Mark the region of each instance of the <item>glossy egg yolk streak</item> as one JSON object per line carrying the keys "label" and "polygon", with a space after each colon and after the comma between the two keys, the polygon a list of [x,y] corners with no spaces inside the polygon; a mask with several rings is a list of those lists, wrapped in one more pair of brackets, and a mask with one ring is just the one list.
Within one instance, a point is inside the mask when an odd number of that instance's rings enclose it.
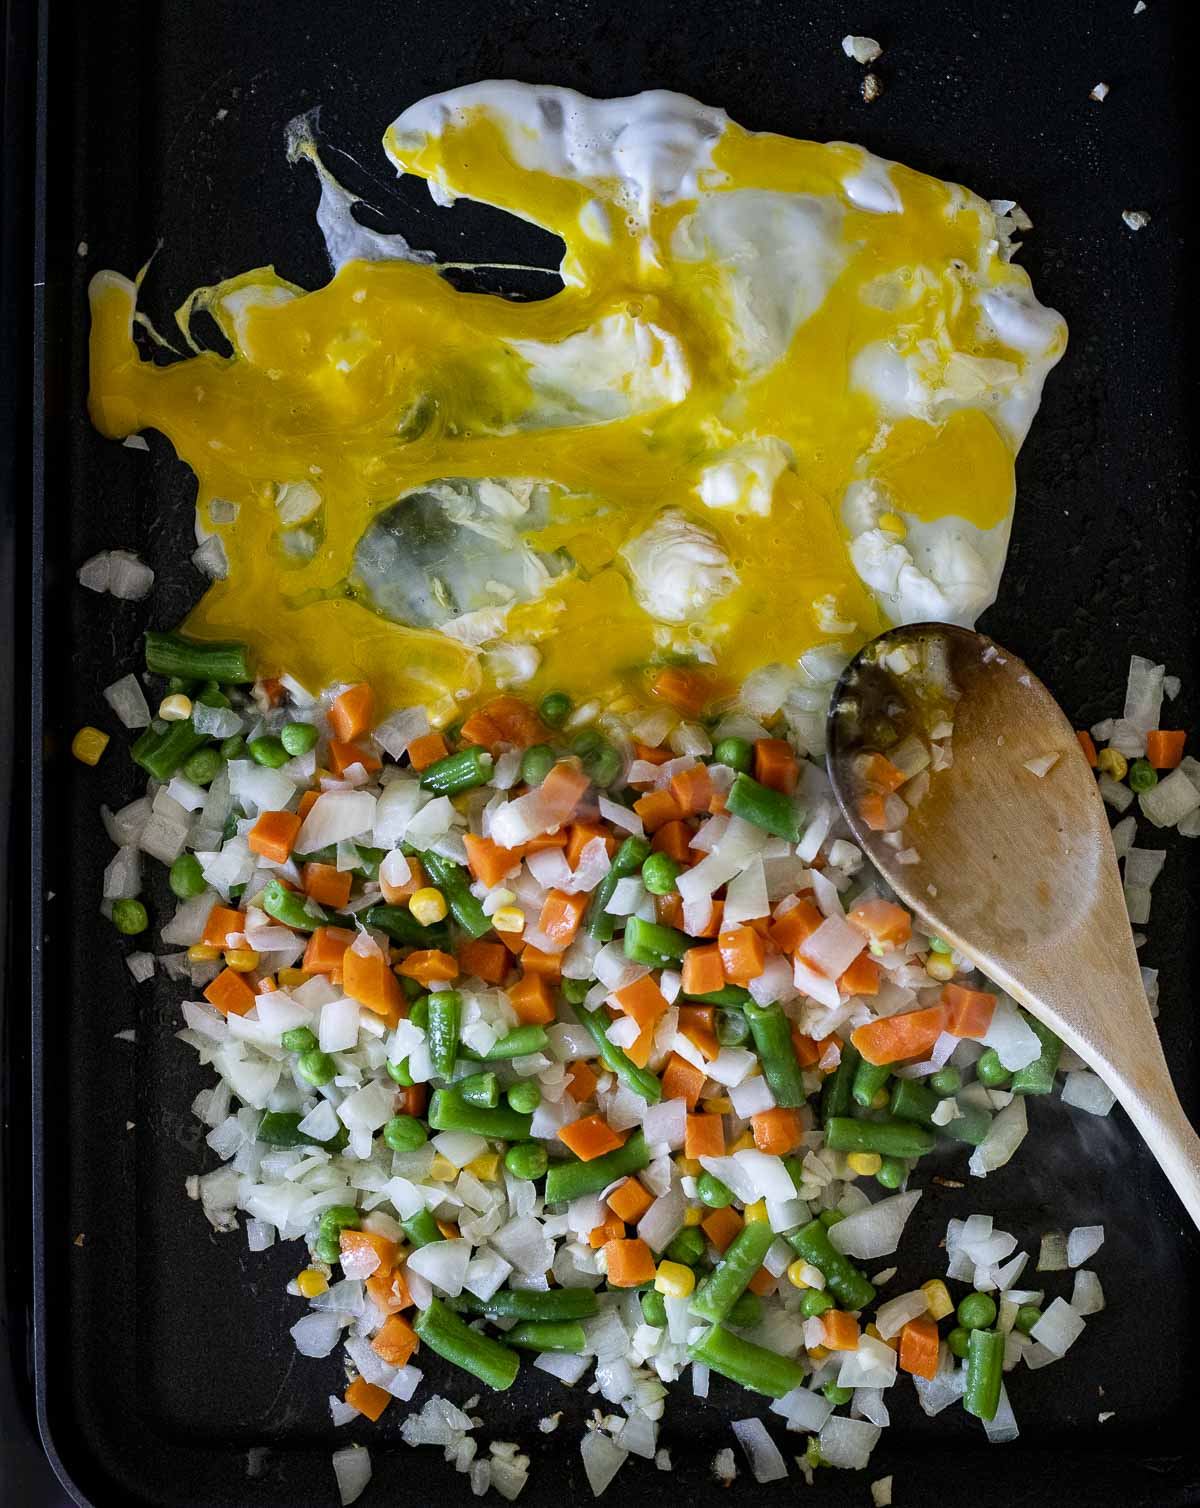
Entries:
{"label": "glossy egg yolk streak", "polygon": [[425,177],[436,200],[480,199],[542,226],[563,240],[562,290],[536,303],[459,291],[401,240],[363,231],[301,128],[291,145],[319,171],[322,223],[335,271],[327,286],[305,292],[262,268],[192,295],[180,318],[208,309],[232,347],[160,365],[141,359],[133,338],[137,286],[104,272],[92,280],[91,416],[109,437],[159,429],[198,478],[197,532],[219,535],[227,564],[184,625],[200,638],[247,638],[265,675],[287,671],[314,691],[338,681],[369,679],[383,704],[425,703],[439,719],[486,686],[516,684],[611,700],[643,691],[653,667],[683,659],[710,666],[733,687],[762,665],[827,665],[890,622],[932,617],[970,621],[995,597],[1014,505],[1014,458],[1038,405],[1043,379],[1066,345],[1063,321],[1034,300],[1026,273],[1009,261],[1008,222],[972,193],[841,145],[746,132],[718,111],[663,91],[607,102],[552,88],[490,82],[421,101],[388,127],[384,146],[399,170]]}

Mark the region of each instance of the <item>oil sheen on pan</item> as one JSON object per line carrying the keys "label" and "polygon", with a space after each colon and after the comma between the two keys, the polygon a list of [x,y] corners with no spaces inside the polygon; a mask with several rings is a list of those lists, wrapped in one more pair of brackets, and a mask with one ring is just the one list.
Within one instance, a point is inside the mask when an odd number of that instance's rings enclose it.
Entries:
{"label": "oil sheen on pan", "polygon": [[[387,127],[383,147],[399,172],[424,177],[437,204],[474,198],[532,222],[562,238],[561,290],[535,303],[455,290],[429,254],[362,227],[350,213],[354,200],[323,167],[306,121],[292,123],[288,150],[315,167],[332,279],[308,292],[261,267],[190,295],[178,318],[193,354],[163,366],[142,359],[134,342],[137,284],[112,271],[92,280],[91,407],[95,424],[112,438],[157,428],[198,477],[197,536],[219,535],[227,565],[183,626],[201,639],[249,638],[264,675],[286,669],[314,691],[340,680],[368,680],[387,704],[425,703],[439,721],[487,687],[557,688],[611,705],[641,693],[650,667],[687,660],[736,686],[767,665],[801,666],[816,693],[852,650],[887,624],[933,618],[969,624],[996,596],[1014,509],[1014,459],[1037,410],[1044,378],[1066,349],[1065,322],[1035,300],[1027,273],[1011,260],[1013,220],[972,193],[842,143],[820,144],[743,130],[722,111],[662,90],[604,102],[554,87],[487,81],[417,102]],[[192,313],[213,315],[233,352],[199,351],[187,335]]]}

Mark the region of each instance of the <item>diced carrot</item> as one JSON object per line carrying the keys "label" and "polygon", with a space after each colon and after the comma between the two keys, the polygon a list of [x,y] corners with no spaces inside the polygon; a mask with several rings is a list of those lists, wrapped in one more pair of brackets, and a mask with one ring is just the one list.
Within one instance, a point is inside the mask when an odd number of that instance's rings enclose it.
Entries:
{"label": "diced carrot", "polygon": [[777,1285],[777,1280],[766,1267],[760,1267],[747,1284],[748,1291],[763,1296],[772,1293]]}
{"label": "diced carrot", "polygon": [[557,1134],[559,1139],[582,1161],[589,1161],[621,1147],[626,1139],[626,1134],[615,1132],[598,1113],[573,1122],[560,1128]]}
{"label": "diced carrot", "polygon": [[726,982],[721,952],[717,943],[689,948],[684,955],[682,965],[682,991],[689,995],[708,994],[722,989]]}
{"label": "diced carrot", "polygon": [[635,740],[634,745],[635,759],[656,765],[660,765],[669,762],[672,758],[676,757],[670,747],[656,746],[651,746]]}
{"label": "diced carrot", "polygon": [[812,1067],[820,1061],[821,1053],[814,1039],[801,1033],[798,1027],[793,1026],[791,1033],[792,1044],[799,1063],[802,1068]]}
{"label": "diced carrot", "polygon": [[651,975],[647,974],[613,993],[613,998],[625,1013],[637,1021],[640,1026],[653,1025],[668,1009],[667,1001]]}
{"label": "diced carrot", "polygon": [[750,1116],[755,1143],[758,1150],[771,1155],[785,1156],[801,1144],[802,1129],[794,1110],[777,1106]]}
{"label": "diced carrot", "polygon": [[899,947],[908,942],[911,936],[911,918],[904,908],[890,901],[877,898],[860,902],[851,909],[847,916],[847,921],[865,933],[871,941],[885,947]]}
{"label": "diced carrot", "polygon": [[609,1214],[601,1224],[593,1228],[589,1234],[589,1246],[594,1249],[604,1246],[611,1240],[624,1239],[626,1235],[626,1229],[625,1222],[619,1217],[614,1214]]}
{"label": "diced carrot", "polygon": [[698,763],[673,775],[670,787],[671,793],[682,812],[686,814],[706,812],[713,793],[713,784],[706,765]]}
{"label": "diced carrot", "polygon": [[284,689],[282,682],[273,676],[259,679],[258,687],[270,707],[276,707],[283,701]]}
{"label": "diced carrot", "polygon": [[662,1075],[662,1095],[664,1100],[683,1099],[689,1110],[695,1108],[707,1076],[704,1072],[676,1053],[671,1053]]}
{"label": "diced carrot", "polygon": [[568,1092],[577,1103],[582,1103],[594,1097],[598,1081],[597,1075],[585,1060],[578,1060],[569,1067]]}
{"label": "diced carrot", "polygon": [[716,1058],[721,1050],[715,1029],[715,1008],[711,1006],[695,1005],[679,1005],[678,1029],[681,1034],[695,1045],[706,1059],[711,1060]]}
{"label": "diced carrot", "polygon": [[379,1258],[379,1271],[389,1270],[396,1265],[398,1254],[398,1247],[396,1242],[379,1233],[366,1230],[344,1230],[339,1233],[339,1243],[340,1251],[343,1256],[351,1253],[360,1254],[370,1250]]}
{"label": "diced carrot", "polygon": [[253,987],[256,994],[266,994],[275,992],[278,986],[274,975],[266,975],[261,978],[255,983]]}
{"label": "diced carrot", "polygon": [[224,950],[228,946],[227,939],[230,934],[241,935],[244,931],[247,916],[241,911],[216,905],[209,914],[201,939],[204,945]]}
{"label": "diced carrot", "polygon": [[481,708],[470,714],[463,723],[461,729],[461,738],[464,743],[479,745],[487,748],[494,753],[504,741],[500,728]]}
{"label": "diced carrot", "polygon": [[380,760],[356,743],[334,739],[329,742],[328,753],[330,769],[339,778],[353,765],[359,765],[368,772],[378,771],[381,767]]}
{"label": "diced carrot", "polygon": [[418,771],[423,770],[447,755],[449,751],[443,735],[439,732],[431,732],[410,741],[407,751],[411,766]]}
{"label": "diced carrot", "polygon": [[1097,768],[1098,759],[1095,744],[1089,731],[1085,730],[1076,730],[1076,737],[1086,760],[1091,768]]}
{"label": "diced carrot", "polygon": [[411,952],[398,967],[398,973],[426,985],[434,982],[451,982],[459,977],[459,964],[454,956],[439,949],[427,949]]}
{"label": "diced carrot", "polygon": [[637,1238],[610,1240],[604,1248],[608,1284],[614,1287],[636,1287],[654,1280],[656,1270],[653,1254],[645,1242]]}
{"label": "diced carrot", "polygon": [[651,684],[651,693],[688,717],[699,717],[710,702],[719,694],[723,687],[710,676],[701,671],[671,666],[658,672]]}
{"label": "diced carrot", "polygon": [[679,820],[683,814],[682,810],[672,793],[663,789],[648,792],[635,802],[633,809],[642,820],[647,832],[654,833],[668,822]]}
{"label": "diced carrot", "polygon": [[467,832],[464,836],[468,865],[475,878],[490,889],[498,885],[521,864],[521,854],[519,850],[502,848],[489,838]]}
{"label": "diced carrot", "polygon": [[523,933],[506,932],[502,931],[497,934],[500,941],[513,958],[518,958],[525,945]]}
{"label": "diced carrot", "polygon": [[350,870],[340,871],[333,865],[316,862],[309,862],[303,866],[302,877],[304,892],[319,904],[340,911],[349,899],[352,882],[352,874]]}
{"label": "diced carrot", "polygon": [[422,1083],[397,1088],[396,1094],[395,1113],[411,1115],[417,1117],[425,1114],[428,1093],[426,1084]]}
{"label": "diced carrot", "polygon": [[724,901],[720,899],[714,899],[711,903],[709,915],[706,922],[690,933],[694,936],[706,938],[717,939],[722,928]]}
{"label": "diced carrot", "polygon": [[298,803],[298,814],[303,821],[321,794],[319,790],[311,789],[303,792]]}
{"label": "diced carrot", "polygon": [[689,865],[693,857],[690,847],[691,832],[682,820],[670,820],[657,829],[652,838],[652,851],[664,853],[678,864]]}
{"label": "diced carrot", "polygon": [[761,738],[754,743],[754,777],[760,784],[790,796],[795,790],[799,775],[799,762],[790,744],[785,739]]}
{"label": "diced carrot", "polygon": [[655,911],[656,919],[659,924],[681,930],[683,926],[683,902],[678,892],[674,891],[668,894],[655,896]]}
{"label": "diced carrot", "polygon": [[404,1367],[418,1348],[419,1341],[415,1331],[404,1317],[397,1313],[390,1316],[371,1341],[371,1347],[387,1365],[397,1367]]}
{"label": "diced carrot", "polygon": [[939,1334],[936,1322],[926,1315],[907,1322],[901,1329],[898,1363],[901,1369],[913,1375],[932,1381],[936,1374],[939,1358]]}
{"label": "diced carrot", "polygon": [[549,982],[557,982],[561,977],[562,954],[546,952],[528,942],[520,954],[520,962],[523,972],[542,974]]}
{"label": "diced carrot", "polygon": [[568,828],[565,856],[568,864],[573,871],[577,866],[583,851],[588,843],[598,838],[604,842],[606,851],[611,859],[616,846],[616,840],[608,829],[597,823],[582,822],[576,821]]}
{"label": "diced carrot", "polygon": [[375,1304],[385,1315],[397,1313],[411,1306],[412,1301],[403,1272],[398,1267],[387,1271],[378,1270],[366,1279],[366,1289]]}
{"label": "diced carrot", "polygon": [[331,704],[328,713],[328,719],[335,738],[347,742],[352,742],[368,731],[372,725],[374,709],[374,701],[372,689],[368,683],[362,682],[348,687]]}
{"label": "diced carrot", "polygon": [[1159,730],[1150,730],[1146,735],[1146,758],[1154,769],[1174,769],[1181,763],[1186,742],[1186,732],[1181,730]]}
{"label": "diced carrot", "polygon": [[246,1015],[255,1002],[255,992],[243,974],[226,968],[204,988],[203,993],[206,1000],[225,1016],[232,1014],[240,1016]]}
{"label": "diced carrot", "polygon": [[522,1024],[536,1024],[545,1025],[555,1020],[555,1010],[548,984],[543,976],[536,974],[522,974],[519,980],[508,988],[508,997],[512,1007]]}
{"label": "diced carrot", "polygon": [[317,927],[311,935],[301,965],[304,971],[311,974],[329,974],[342,968],[344,955],[348,947],[354,942],[356,934],[352,930],[336,927]]}
{"label": "diced carrot", "polygon": [[487,719],[499,730],[501,741],[519,748],[527,748],[544,740],[547,734],[547,728],[531,707],[519,698],[502,694],[491,699],[482,710]]}
{"label": "diced carrot", "polygon": [[913,1011],[874,1020],[855,1029],[851,1035],[852,1043],[869,1063],[876,1066],[922,1057],[931,1050],[945,1026],[945,1009],[940,1005]]}
{"label": "diced carrot", "polygon": [[552,941],[564,947],[573,941],[587,908],[589,897],[585,894],[572,894],[553,888],[547,893],[539,919],[539,930]]}
{"label": "diced carrot", "polygon": [[715,815],[724,813],[727,809],[727,804],[726,793],[715,791],[710,800],[708,810],[710,814]]}
{"label": "diced carrot", "polygon": [[730,1205],[726,1207],[712,1210],[701,1222],[701,1227],[710,1242],[720,1253],[724,1252],[740,1232],[744,1223],[742,1218]]}
{"label": "diced carrot", "polygon": [[502,943],[483,940],[469,939],[459,946],[459,962],[464,974],[478,978],[486,983],[499,984],[507,974],[509,955]]}
{"label": "diced carrot", "polygon": [[880,980],[880,966],[865,952],[856,957],[837,980],[839,990],[851,995],[866,996],[873,996],[878,993]]}
{"label": "diced carrot", "polygon": [[888,829],[886,794],[874,791],[866,791],[857,800],[858,815],[871,831],[882,832]]}
{"label": "diced carrot", "polygon": [[282,864],[288,861],[303,820],[297,814],[286,811],[263,811],[247,836],[247,844],[250,850],[274,862]]}
{"label": "diced carrot", "polygon": [[823,915],[811,901],[800,899],[797,903],[771,922],[768,928],[768,937],[781,952],[792,954],[825,920]]}
{"label": "diced carrot", "polygon": [[975,991],[953,983],[943,985],[940,998],[946,1009],[945,1031],[953,1036],[978,1040],[985,1036],[990,1025],[998,997],[987,992]]}
{"label": "diced carrot", "polygon": [[342,955],[343,987],[346,994],[374,1013],[384,1018],[390,1026],[395,1026],[406,1011],[405,997],[398,980],[392,971],[387,957],[375,953],[363,954],[348,946]]}
{"label": "diced carrot", "polygon": [[895,792],[910,778],[882,754],[875,752],[859,755],[855,762],[856,773],[873,789],[887,793]]}
{"label": "diced carrot", "polygon": [[687,1114],[685,1134],[685,1156],[689,1158],[712,1157],[721,1157],[725,1155],[725,1143],[723,1119],[720,1114]]}
{"label": "diced carrot", "polygon": [[636,1224],[646,1212],[654,1201],[654,1197],[636,1177],[628,1177],[609,1194],[606,1201],[609,1207],[618,1218],[628,1223]]}
{"label": "diced carrot", "polygon": [[556,824],[561,825],[568,823],[590,784],[589,779],[575,762],[561,761],[552,767],[539,788],[542,803],[544,808]]}
{"label": "diced carrot", "polygon": [[428,881],[422,863],[414,856],[409,856],[408,861],[410,877],[398,885],[391,884],[383,876],[382,866],[379,881],[384,899],[388,905],[397,905],[409,900],[418,890],[427,887]]}
{"label": "diced carrot", "polygon": [[392,1400],[392,1396],[383,1388],[365,1381],[360,1376],[348,1385],[343,1400],[350,1406],[373,1421],[377,1421]]}
{"label": "diced carrot", "polygon": [[858,1321],[850,1313],[836,1309],[831,1309],[826,1311],[822,1317],[824,1332],[824,1344],[829,1350],[852,1351],[858,1348],[860,1333]]}
{"label": "diced carrot", "polygon": [[744,985],[762,974],[766,962],[765,947],[762,936],[744,924],[736,928],[721,931],[718,946],[726,980],[732,983]]}

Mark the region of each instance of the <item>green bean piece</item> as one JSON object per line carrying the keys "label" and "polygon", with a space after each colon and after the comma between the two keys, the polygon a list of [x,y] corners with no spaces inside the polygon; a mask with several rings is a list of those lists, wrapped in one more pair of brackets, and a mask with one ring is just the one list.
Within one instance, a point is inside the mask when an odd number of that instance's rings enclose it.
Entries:
{"label": "green bean piece", "polygon": [[446,1079],[452,1077],[456,1060],[461,1024],[461,995],[455,990],[443,990],[429,995],[427,1042],[435,1074]]}
{"label": "green bean piece", "polygon": [[541,1103],[542,1095],[540,1087],[536,1080],[526,1079],[511,1085],[506,1092],[506,1098],[510,1108],[520,1113],[533,1113]]}
{"label": "green bean piece", "polygon": [[964,1297],[957,1306],[956,1315],[959,1325],[967,1330],[988,1329],[994,1325],[997,1315],[997,1307],[993,1298],[985,1292],[972,1292]]}
{"label": "green bean piece", "polygon": [[1044,1095],[1052,1092],[1063,1043],[1051,1030],[1034,1017],[1022,1012],[1024,1019],[1036,1034],[1041,1044],[1041,1051],[1039,1057],[1013,1074],[1010,1087],[1014,1094]]}
{"label": "green bean piece", "polygon": [[666,1245],[665,1254],[669,1260],[688,1266],[694,1266],[705,1258],[707,1247],[706,1238],[699,1227],[685,1227]]}
{"label": "green bean piece", "polygon": [[308,1026],[299,1026],[285,1031],[281,1038],[281,1043],[286,1050],[302,1054],[318,1048],[318,1038]]}
{"label": "green bean piece", "polygon": [[655,895],[666,895],[676,890],[680,867],[669,855],[661,852],[652,852],[643,865],[641,873],[642,881],[647,891]]}
{"label": "green bean piece", "polygon": [[440,795],[451,796],[484,784],[492,777],[493,758],[487,750],[475,745],[470,745],[455,753],[449,754],[430,765],[422,772],[420,783],[422,788]]}
{"label": "green bean piece", "polygon": [[852,1082],[851,1094],[855,1103],[864,1108],[871,1108],[876,1094],[886,1087],[892,1075],[892,1064],[873,1065],[860,1057]]}
{"label": "green bean piece", "polygon": [[684,993],[683,998],[687,1001],[711,1005],[725,1009],[742,1009],[748,1004],[754,1004],[753,997],[748,990],[736,985],[727,985],[718,991],[696,994]]}
{"label": "green bean piece", "polygon": [[753,748],[748,740],[738,737],[727,737],[718,741],[713,751],[713,761],[731,768],[739,772],[748,773],[753,767]]}
{"label": "green bean piece", "polygon": [[176,676],[168,677],[166,691],[168,695],[185,695],[192,699],[199,687],[199,683],[193,679],[186,679]]}
{"label": "green bean piece", "polygon": [[508,1389],[516,1379],[520,1368],[519,1354],[508,1346],[473,1329],[439,1299],[433,1298],[426,1309],[417,1314],[413,1327],[423,1344],[439,1356],[473,1375],[494,1389],[501,1391]]}
{"label": "green bean piece", "polygon": [[799,808],[790,796],[760,784],[745,772],[739,772],[726,796],[726,808],[728,812],[775,836],[781,837],[792,843],[799,843],[801,815]]}
{"label": "green bean piece", "polygon": [[900,1189],[908,1176],[908,1166],[904,1160],[893,1157],[884,1157],[880,1168],[875,1177],[880,1186],[892,1190]]}
{"label": "green bean piece", "polygon": [[827,1209],[820,1212],[818,1218],[821,1224],[828,1230],[845,1219],[846,1215],[840,1211],[835,1209]]}
{"label": "green bean piece", "polygon": [[429,1014],[429,995],[424,993],[412,999],[409,1010],[409,1020],[424,1031],[428,1030]]}
{"label": "green bean piece", "polygon": [[825,1383],[821,1390],[825,1398],[836,1407],[845,1405],[850,1402],[853,1396],[853,1388],[839,1386],[836,1382]]}
{"label": "green bean piece", "polygon": [[141,901],[131,898],[115,899],[112,904],[112,920],[117,931],[124,935],[133,936],[144,932],[150,923],[145,905]]}
{"label": "green bean piece", "polygon": [[615,853],[609,871],[596,888],[586,923],[589,934],[600,941],[611,941],[615,933],[616,918],[605,910],[619,879],[631,876],[640,870],[651,852],[651,843],[645,837],[630,836],[623,841]]}
{"label": "green bean piece", "polygon": [[336,1068],[331,1056],[318,1048],[302,1054],[296,1066],[296,1070],[300,1077],[315,1087],[320,1087],[328,1083],[335,1077]]}
{"label": "green bean piece", "polygon": [[521,779],[528,786],[540,786],[556,762],[555,751],[547,744],[536,744],[526,749],[522,757],[521,770]]}
{"label": "green bean piece", "polygon": [[578,1321],[524,1321],[504,1333],[507,1343],[517,1347],[543,1352],[559,1352],[577,1354],[582,1353],[587,1344],[584,1328]]}
{"label": "green bean piece", "polygon": [[414,1151],[426,1144],[428,1138],[425,1128],[418,1118],[405,1114],[392,1117],[385,1125],[382,1133],[385,1144],[393,1151],[403,1153]]}
{"label": "green bean piece", "polygon": [[623,1049],[610,1041],[606,1034],[610,1021],[603,1009],[590,1011],[581,1006],[576,1008],[578,1017],[595,1041],[599,1055],[607,1067],[630,1089],[651,1104],[661,1100],[662,1087],[660,1080],[651,1072],[634,1064]]}
{"label": "green bean piece", "polygon": [[966,1361],[966,1375],[963,1405],[965,1411],[982,1420],[989,1421],[994,1418],[998,1408],[1002,1383],[1002,1368],[1005,1345],[1004,1334],[995,1330],[975,1329],[970,1332]]}
{"label": "green bean piece", "polygon": [[546,1175],[545,1198],[547,1204],[573,1200],[586,1194],[597,1193],[618,1179],[639,1172],[650,1163],[649,1153],[642,1130],[636,1129],[622,1147],[585,1162],[575,1158],[553,1164]]}
{"label": "green bean piece", "polygon": [[834,1307],[834,1300],[829,1293],[822,1289],[808,1288],[803,1293],[800,1305],[800,1314],[805,1318],[818,1317]]}
{"label": "green bean piece", "polygon": [[719,1043],[723,1046],[740,1047],[750,1041],[751,1033],[750,1027],[743,1012],[732,1009],[723,1008],[718,1010],[716,1018],[716,1032]]}
{"label": "green bean piece", "polygon": [[761,1007],[751,1001],[744,1005],[743,1010],[765,1078],[779,1106],[797,1108],[804,1105],[807,1097],[791,1034],[791,1023],[777,1002]]}
{"label": "green bean piece", "polygon": [[853,1087],[862,1057],[851,1041],[844,1041],[842,1045],[838,1067],[826,1077],[822,1086],[821,1111],[823,1125],[827,1127],[831,1119],[850,1117],[854,1102]]}
{"label": "green bean piece", "polygon": [[517,1142],[508,1148],[505,1154],[504,1167],[515,1177],[532,1181],[546,1174],[549,1164],[549,1158],[546,1149],[540,1142],[532,1141]]}
{"label": "green bean piece", "polygon": [[318,731],[313,724],[305,722],[288,722],[280,731],[279,737],[283,747],[290,757],[299,757],[311,751],[318,741]]}
{"label": "green bean piece", "polygon": [[747,1290],[739,1298],[727,1318],[727,1323],[736,1327],[751,1328],[761,1322],[763,1311],[763,1301],[757,1294]]}
{"label": "green bean piece", "polygon": [[818,1218],[799,1230],[789,1233],[785,1238],[801,1258],[815,1266],[824,1275],[829,1292],[848,1311],[863,1309],[874,1301],[876,1289],[865,1276],[853,1263],[834,1248],[829,1239],[827,1226]]}
{"label": "green bean piece", "polygon": [[547,1047],[549,1039],[544,1027],[537,1025],[526,1025],[515,1028],[482,1053],[463,1044],[459,1048],[459,1056],[473,1061],[486,1062],[497,1062],[530,1055],[542,1051]]}
{"label": "green bean piece", "polygon": [[664,1328],[667,1322],[664,1296],[653,1288],[649,1288],[640,1295],[641,1308],[646,1323],[657,1328]]}
{"label": "green bean piece", "polygon": [[576,1006],[582,1004],[590,990],[591,984],[595,981],[578,979],[563,979],[561,983],[561,991],[568,1003]]}
{"label": "green bean piece", "polygon": [[182,769],[183,777],[200,786],[208,786],[216,777],[225,764],[218,750],[210,745],[197,750],[185,760]]}
{"label": "green bean piece", "polygon": [[296,892],[288,890],[278,878],[272,878],[267,884],[259,898],[260,907],[275,919],[294,930],[310,932],[329,921],[327,913],[314,902]]}
{"label": "green bean piece", "polygon": [[689,1312],[702,1320],[715,1324],[724,1320],[761,1267],[765,1256],[776,1236],[769,1223],[764,1221],[747,1221],[724,1253],[716,1268],[697,1288],[692,1299]]}
{"label": "green bean piece", "polygon": [[384,932],[391,941],[402,947],[434,948],[448,941],[448,930],[443,922],[425,927],[415,919],[406,907],[381,904],[368,908],[364,917],[366,924]]}
{"label": "green bean piece", "polygon": [[150,631],[144,633],[146,668],[154,673],[203,681],[213,680],[223,684],[242,684],[252,680],[247,661],[247,650],[244,644],[229,642],[211,642],[192,639],[180,634]]}
{"label": "green bean piece", "polygon": [[590,1318],[596,1315],[599,1307],[595,1292],[585,1288],[556,1288],[545,1290],[523,1290],[499,1289],[487,1299],[480,1299],[466,1291],[452,1302],[457,1311],[495,1318],[510,1318],[520,1321],[568,1322]]}
{"label": "green bean piece", "polygon": [[487,1138],[509,1141],[526,1140],[530,1137],[531,1116],[519,1114],[505,1107],[483,1109],[468,1105],[453,1088],[436,1090],[431,1098],[427,1117],[430,1128],[439,1131],[468,1131]]}
{"label": "green bean piece", "polygon": [[776,1398],[781,1398],[802,1384],[806,1372],[799,1363],[735,1335],[719,1324],[714,1324],[697,1340],[688,1346],[689,1357],[725,1377],[752,1391]]}
{"label": "green bean piece", "polygon": [[941,1126],[933,1120],[933,1113],[942,1100],[930,1087],[917,1081],[896,1079],[890,1101],[891,1114],[896,1118],[922,1125],[951,1139],[974,1146],[981,1144],[990,1130],[992,1117],[986,1110],[970,1105],[960,1106],[962,1114]]}
{"label": "green bean piece", "polygon": [[160,733],[152,726],[144,731],[131,747],[131,758],[154,779],[166,784],[190,756],[209,741],[208,735],[197,733],[190,717],[170,724]]}
{"label": "green bean piece", "polygon": [[979,1082],[990,1088],[1005,1088],[1009,1086],[1012,1077],[1010,1071],[1005,1069],[995,1048],[988,1047],[976,1062],[976,1076]]}
{"label": "green bean piece", "polygon": [[426,850],[419,855],[424,869],[433,884],[442,891],[451,913],[460,926],[475,940],[492,930],[491,920],[485,915],[477,898],[471,894],[469,877],[464,869],[452,861]]}
{"label": "green bean piece", "polygon": [[403,1087],[412,1087],[414,1081],[408,1065],[408,1058],[397,1061],[387,1061],[386,1066],[387,1072],[394,1082]]}
{"label": "green bean piece", "polygon": [[488,1071],[457,1079],[453,1086],[469,1105],[487,1109],[495,1108],[499,1102],[499,1085],[495,1072]]}
{"label": "green bean piece", "polygon": [[960,1360],[967,1358],[970,1334],[970,1330],[956,1326],[949,1331],[946,1337],[947,1344],[952,1354]]}
{"label": "green bean piece", "polygon": [[672,928],[631,915],[626,921],[623,943],[625,956],[634,962],[653,968],[670,968],[681,960],[690,947],[690,941],[684,933]]}
{"label": "green bean piece", "polygon": [[697,1195],[704,1204],[713,1209],[725,1208],[733,1202],[733,1191],[721,1180],[711,1173],[703,1171],[697,1181]]}
{"label": "green bean piece", "polygon": [[348,1142],[348,1133],[342,1128],[331,1138],[323,1142],[308,1134],[299,1131],[299,1124],[305,1117],[299,1112],[263,1111],[255,1137],[268,1145],[287,1148],[304,1145],[322,1146],[328,1150],[340,1150]]}
{"label": "green bean piece", "polygon": [[923,1127],[909,1122],[890,1120],[874,1122],[834,1116],[825,1125],[825,1143],[831,1150],[846,1152],[876,1152],[880,1155],[905,1158],[922,1156],[934,1147],[934,1137]]}
{"label": "green bean piece", "polygon": [[253,761],[266,768],[279,768],[288,761],[288,753],[278,735],[266,734],[250,740],[247,747]]}
{"label": "green bean piece", "polygon": [[432,1213],[427,1207],[400,1221],[401,1225],[409,1242],[415,1247],[422,1247],[445,1239]]}
{"label": "green bean piece", "polygon": [[557,691],[546,694],[539,706],[539,714],[543,722],[552,728],[558,728],[562,726],[573,709],[574,705],[572,698],[564,692]]}

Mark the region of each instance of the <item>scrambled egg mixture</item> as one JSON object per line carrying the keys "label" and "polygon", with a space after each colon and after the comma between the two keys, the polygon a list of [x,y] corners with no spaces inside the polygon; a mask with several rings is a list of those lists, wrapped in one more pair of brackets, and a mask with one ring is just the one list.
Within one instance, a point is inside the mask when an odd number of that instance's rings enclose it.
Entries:
{"label": "scrambled egg mixture", "polygon": [[485,687],[521,684],[610,699],[641,692],[655,665],[699,662],[734,687],[758,666],[828,663],[891,623],[933,618],[969,623],[996,595],[1014,505],[1014,459],[1067,337],[1061,317],[1037,303],[994,209],[971,193],[840,143],[823,145],[742,130],[721,111],[662,90],[605,102],[557,88],[488,81],[427,99],[401,113],[383,140],[398,171],[423,176],[438,204],[478,199],[540,225],[563,240],[562,290],[537,303],[455,291],[429,255],[359,225],[301,121],[291,128],[291,155],[313,163],[322,189],[318,216],[335,270],[327,286],[308,292],[261,268],[195,293],[179,313],[183,330],[199,308],[216,318],[233,354],[200,351],[165,366],[142,360],[133,340],[137,285],[110,271],[92,281],[91,415],[109,437],[157,428],[196,474],[198,537],[219,536],[222,571],[184,626],[202,639],[247,638],[265,675],[286,670],[314,691],[341,680],[368,680],[383,702],[423,702],[441,719]]}

